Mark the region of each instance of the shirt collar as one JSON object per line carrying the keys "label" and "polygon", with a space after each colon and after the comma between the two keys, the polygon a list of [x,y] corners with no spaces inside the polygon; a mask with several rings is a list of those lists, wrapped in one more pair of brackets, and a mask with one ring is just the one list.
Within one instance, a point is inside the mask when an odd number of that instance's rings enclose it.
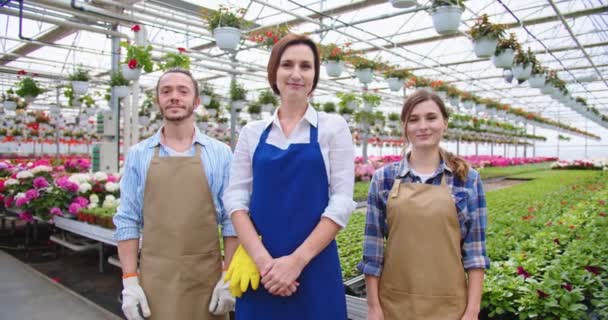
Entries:
{"label": "shirt collar", "polygon": [[[398,177],[402,178],[407,176],[410,173],[411,169],[409,165],[408,157],[409,153],[403,157],[403,158],[400,163],[400,165]],[[452,171],[446,164],[442,156],[440,154],[440,163],[437,169],[432,175],[431,177],[433,177],[445,171],[452,173]]]}
{"label": "shirt collar", "polygon": [[[208,138],[204,133],[203,134],[195,124],[194,126],[194,138],[192,144],[193,145],[197,143],[204,146],[204,145],[208,144],[209,140],[209,136]],[[160,128],[159,128],[155,134],[151,137],[148,146],[149,148],[153,148],[161,144],[161,137],[164,126]]]}
{"label": "shirt collar", "polygon": [[[308,103],[307,109],[303,117],[304,120],[308,121],[311,126],[317,127],[318,123],[318,112],[309,104]],[[266,128],[272,123],[276,125],[278,127],[280,127],[280,121],[278,117],[279,108],[276,108],[271,118],[267,120],[265,124],[265,128]]]}

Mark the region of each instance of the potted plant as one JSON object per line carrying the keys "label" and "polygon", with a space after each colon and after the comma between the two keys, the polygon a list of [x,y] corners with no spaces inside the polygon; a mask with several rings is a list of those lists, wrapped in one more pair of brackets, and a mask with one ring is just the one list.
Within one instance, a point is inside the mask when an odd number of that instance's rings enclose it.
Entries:
{"label": "potted plant", "polygon": [[247,111],[250,115],[252,120],[257,120],[261,118],[261,113],[262,109],[260,104],[258,102],[254,102],[250,104],[247,110]]}
{"label": "potted plant", "polygon": [[213,96],[214,96],[214,92],[213,87],[209,84],[205,82],[206,83],[201,84],[201,88],[199,91],[199,97],[203,106],[207,106],[210,102]]}
{"label": "potted plant", "polygon": [[404,9],[405,8],[409,8],[417,5],[417,4],[416,0],[389,0],[389,1],[394,8]]}
{"label": "potted plant", "polygon": [[16,94],[24,99],[26,103],[31,103],[39,94],[44,91],[38,87],[36,82],[30,77],[26,77],[17,83],[18,90],[16,90]]}
{"label": "potted plant", "polygon": [[218,100],[213,95],[209,103],[205,108],[210,117],[214,117],[219,114],[218,113],[220,108],[220,104]]}
{"label": "potted plant", "polygon": [[431,14],[434,27],[437,33],[442,34],[447,34],[457,32],[461,19],[462,14],[464,10],[464,5],[463,0],[432,0]]}
{"label": "potted plant", "polygon": [[411,72],[407,69],[398,69],[394,66],[390,66],[385,69],[384,74],[386,80],[390,90],[393,91],[397,91],[401,90],[404,86],[406,79],[411,76]]}
{"label": "potted plant", "polygon": [[154,66],[152,59],[151,51],[153,49],[151,45],[144,46],[140,46],[126,42],[121,42],[120,45],[127,50],[124,62],[121,66],[123,76],[128,80],[135,81],[139,79],[142,69],[148,73],[153,72]]}
{"label": "potted plant", "polygon": [[357,55],[349,56],[349,61],[353,66],[355,70],[355,74],[361,83],[365,84],[369,83],[373,81],[373,71],[377,68],[378,64],[376,62]]}
{"label": "potted plant", "polygon": [[340,92],[335,95],[340,99],[340,100],[338,104],[340,107],[345,107],[351,110],[355,109],[360,105],[361,101],[354,93],[344,93]]}
{"label": "potted plant", "polygon": [[19,100],[19,98],[12,89],[8,89],[5,93],[2,94],[2,100],[4,109],[8,111],[15,111],[17,107]]}
{"label": "potted plant", "polygon": [[394,113],[389,113],[388,116],[389,126],[396,129],[400,121],[400,115],[397,113],[392,112]]}
{"label": "potted plant", "polygon": [[534,56],[529,47],[528,48],[527,53],[523,52],[521,48],[517,51],[512,69],[513,76],[517,79],[522,81],[526,80],[530,77],[532,70],[532,59],[534,59]]}
{"label": "potted plant", "polygon": [[547,71],[546,68],[542,67],[542,66],[536,57],[535,56],[532,62],[532,70],[530,78],[528,80],[530,87],[535,88],[540,88],[544,87],[545,83],[545,75]]}
{"label": "potted plant", "polygon": [[[354,110],[346,106],[341,105],[338,111],[339,114],[348,122],[351,120]],[[339,104],[340,106],[340,103]]]}
{"label": "potted plant", "polygon": [[77,67],[75,72],[69,76],[69,80],[71,81],[72,87],[74,94],[79,95],[84,95],[88,90],[90,76],[87,70],[81,67]]}
{"label": "potted plant", "polygon": [[344,46],[340,46],[333,43],[320,47],[321,58],[326,69],[326,73],[331,77],[339,77],[343,71],[345,64],[345,60],[348,54],[350,53],[345,50],[350,46],[350,43],[346,43]]}
{"label": "potted plant", "polygon": [[469,32],[473,40],[474,50],[475,53],[478,58],[489,58],[495,51],[499,41],[504,35],[505,25],[491,23],[487,14],[484,14],[477,19]]}
{"label": "potted plant", "polygon": [[241,8],[235,9],[222,5],[220,5],[218,10],[213,10],[205,9],[202,14],[204,19],[207,21],[209,29],[212,32],[218,47],[223,50],[235,51],[239,43],[241,35],[241,29],[246,28],[248,22],[242,18],[246,11],[245,9]]}
{"label": "potted plant", "polygon": [[236,81],[231,81],[230,92],[230,96],[231,102],[237,112],[239,112],[243,109],[246,104],[246,91],[243,85],[239,83]]}
{"label": "potted plant", "polygon": [[110,85],[114,91],[114,92],[118,98],[123,98],[129,95],[129,80],[125,79],[122,73],[123,72],[117,71],[119,72],[113,72],[111,75],[110,81]]}
{"label": "potted plant", "polygon": [[261,30],[255,33],[250,35],[249,40],[264,46],[268,49],[271,50],[274,45],[282,38],[290,33],[289,25],[285,24],[282,24],[278,26],[271,29],[264,28],[266,30]]}
{"label": "potted plant", "polygon": [[497,68],[511,68],[515,57],[515,53],[517,50],[521,50],[520,45],[517,41],[516,37],[514,33],[510,33],[509,38],[505,38],[500,40],[492,57],[492,61]]}
{"label": "potted plant", "polygon": [[334,102],[329,101],[329,102],[324,103],[322,107],[323,107],[323,111],[327,113],[335,113],[336,111],[336,106]]}
{"label": "potted plant", "polygon": [[190,57],[185,54],[185,48],[181,47],[177,47],[178,53],[171,52],[167,53],[161,57],[161,62],[158,63],[158,69],[164,71],[175,68],[179,68],[187,70],[191,69],[190,68]]}
{"label": "potted plant", "polygon": [[552,92],[557,90],[554,84],[559,81],[557,74],[555,70],[551,70],[547,72],[547,73],[544,86],[540,89],[541,93],[546,94],[551,94]]}
{"label": "potted plant", "polygon": [[276,97],[272,91],[268,90],[263,90],[260,94],[258,98],[258,102],[261,106],[263,111],[271,113],[273,112],[275,107],[278,105],[278,101]]}
{"label": "potted plant", "polygon": [[378,95],[366,92],[362,94],[362,100],[364,104],[366,110],[371,110],[371,109],[380,105],[382,98]]}

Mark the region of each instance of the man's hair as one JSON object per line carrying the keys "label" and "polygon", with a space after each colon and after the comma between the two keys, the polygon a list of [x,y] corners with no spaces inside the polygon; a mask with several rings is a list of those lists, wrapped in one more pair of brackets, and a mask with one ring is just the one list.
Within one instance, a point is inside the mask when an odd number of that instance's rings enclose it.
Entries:
{"label": "man's hair", "polygon": [[194,95],[197,96],[199,92],[198,82],[196,81],[190,71],[185,69],[179,68],[173,68],[164,72],[159,78],[157,82],[155,91],[157,98],[159,94],[158,90],[160,82],[165,75],[172,73],[178,73],[183,74],[189,77],[191,80],[193,84],[194,88]]}

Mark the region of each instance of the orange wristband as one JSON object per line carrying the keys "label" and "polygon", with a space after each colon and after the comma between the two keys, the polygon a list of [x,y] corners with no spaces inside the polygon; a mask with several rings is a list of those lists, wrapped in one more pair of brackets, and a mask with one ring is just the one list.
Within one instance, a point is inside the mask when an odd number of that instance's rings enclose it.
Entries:
{"label": "orange wristband", "polygon": [[126,279],[132,277],[136,277],[139,275],[136,273],[126,273],[128,274],[123,274],[122,277],[122,279]]}

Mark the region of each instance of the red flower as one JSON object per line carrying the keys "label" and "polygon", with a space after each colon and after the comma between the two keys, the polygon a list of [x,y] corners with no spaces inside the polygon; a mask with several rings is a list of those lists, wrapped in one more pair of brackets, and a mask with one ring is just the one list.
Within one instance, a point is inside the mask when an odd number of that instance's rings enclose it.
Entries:
{"label": "red flower", "polygon": [[597,276],[600,275],[603,270],[601,267],[597,266],[585,266],[584,269],[589,272]]}
{"label": "red flower", "polygon": [[273,42],[275,45],[278,41],[279,40],[277,36],[273,36],[272,40],[273,38]]}
{"label": "red flower", "polygon": [[603,206],[606,204],[605,200],[599,200],[599,204]]}
{"label": "red flower", "polygon": [[270,38],[271,36],[272,38],[273,34],[271,31],[267,31],[266,34],[266,36]]}
{"label": "red flower", "polygon": [[539,297],[545,299],[543,298],[548,298],[549,296],[550,295],[545,292],[539,289],[538,289],[536,290]]}
{"label": "red flower", "polygon": [[24,70],[20,70],[16,73],[19,75],[25,75],[28,73]]}
{"label": "red flower", "polygon": [[525,279],[530,277],[530,274],[522,267],[518,267],[517,270],[517,274],[523,276],[524,278]]}
{"label": "red flower", "polygon": [[138,32],[142,29],[141,28],[140,26],[136,24],[137,25],[132,26],[131,29],[134,32]]}
{"label": "red flower", "polygon": [[177,50],[181,53],[187,52],[186,51],[186,49],[182,47],[178,47]]}
{"label": "red flower", "polygon": [[138,61],[135,59],[131,59],[128,63],[128,67],[131,69],[136,69],[138,65]]}
{"label": "red flower", "polygon": [[563,288],[569,292],[571,292],[573,289],[572,285],[568,283],[564,283],[563,285],[562,283],[562,288]]}

